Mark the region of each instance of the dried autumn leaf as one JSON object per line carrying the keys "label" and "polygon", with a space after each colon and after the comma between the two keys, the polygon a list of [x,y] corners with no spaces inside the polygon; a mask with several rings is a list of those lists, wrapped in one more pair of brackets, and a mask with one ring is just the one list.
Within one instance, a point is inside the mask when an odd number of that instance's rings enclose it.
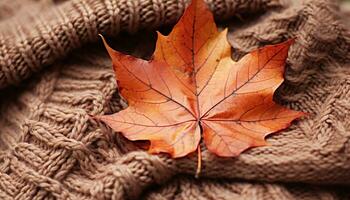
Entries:
{"label": "dried autumn leaf", "polygon": [[231,58],[231,48],[226,38],[227,29],[219,33],[214,22],[213,17],[203,0],[193,0],[173,30],[168,36],[164,36],[159,33],[155,51],[152,60],[144,60],[120,53],[111,48],[104,42],[112,61],[121,95],[128,101],[128,108],[115,114],[96,117],[103,121],[116,131],[122,132],[125,137],[132,141],[143,140],[150,141],[149,152],[154,153],[164,152],[169,154],[173,157],[183,157],[197,149],[202,135],[207,148],[216,155],[228,157],[238,155],[243,151],[251,147],[266,145],[265,136],[285,128],[295,119],[305,115],[301,112],[293,111],[276,104],[273,100],[273,94],[282,82],[285,62],[292,39],[278,45],[268,46],[254,51],[245,56],[238,62],[234,62]]}

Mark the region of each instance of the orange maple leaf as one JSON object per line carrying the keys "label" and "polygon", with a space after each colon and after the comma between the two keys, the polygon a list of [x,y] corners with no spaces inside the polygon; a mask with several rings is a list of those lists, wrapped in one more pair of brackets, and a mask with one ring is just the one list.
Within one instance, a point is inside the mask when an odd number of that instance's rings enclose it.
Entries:
{"label": "orange maple leaf", "polygon": [[117,113],[98,117],[113,129],[120,132],[131,141],[146,140],[150,141],[149,152],[154,153],[165,152],[175,158],[185,156],[199,148],[201,137],[209,150],[219,156],[229,157],[236,156],[248,148],[266,145],[265,136],[288,127],[293,120],[304,115],[304,113],[291,110],[276,104],[273,100],[273,95],[275,91],[283,81],[284,66],[289,47],[293,41],[289,40],[283,43],[256,50],[243,57],[239,62],[234,62],[231,57],[231,48],[226,38],[227,29],[221,32],[217,30],[213,17],[203,0],[193,0],[170,34],[166,36],[159,33],[155,51],[152,60],[144,60],[115,51],[103,40],[111,58],[121,95],[128,101],[128,108]]}

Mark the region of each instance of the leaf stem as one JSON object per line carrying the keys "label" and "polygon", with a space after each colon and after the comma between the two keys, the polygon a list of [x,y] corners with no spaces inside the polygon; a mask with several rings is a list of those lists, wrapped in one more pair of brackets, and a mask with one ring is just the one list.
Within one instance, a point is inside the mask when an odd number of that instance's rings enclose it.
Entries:
{"label": "leaf stem", "polygon": [[198,145],[197,150],[198,159],[197,164],[197,168],[195,176],[195,178],[199,178],[199,176],[201,172],[201,165],[202,161],[201,150],[200,145]]}

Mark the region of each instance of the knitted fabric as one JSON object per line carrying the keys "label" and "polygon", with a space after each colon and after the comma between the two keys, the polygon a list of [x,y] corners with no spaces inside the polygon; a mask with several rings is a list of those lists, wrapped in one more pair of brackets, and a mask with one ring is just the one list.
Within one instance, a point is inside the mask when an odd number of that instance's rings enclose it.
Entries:
{"label": "knitted fabric", "polygon": [[128,35],[120,32],[136,33],[145,29],[153,30],[175,23],[184,10],[187,0],[68,0],[64,1],[2,0],[0,4],[0,110],[0,199],[145,199],[149,200],[184,199],[349,199],[350,171],[350,55],[350,31],[336,0],[309,0],[289,1],[267,0],[213,0],[207,1],[221,25],[230,27],[228,38],[233,48],[233,57],[236,61],[251,50],[264,45],[277,43],[296,36],[296,43],[292,46],[288,57],[285,81],[275,96],[276,101],[291,108],[309,113],[307,118],[293,123],[291,127],[267,138],[270,146],[253,148],[234,158],[218,158],[202,147],[202,171],[199,179],[193,178],[197,165],[195,154],[181,159],[172,159],[165,155],[149,155],[101,123],[90,118],[91,115],[113,113],[126,106],[119,97],[110,60],[97,35],[101,33],[115,39],[112,47],[142,57],[150,56],[154,48],[155,35],[143,33]]}

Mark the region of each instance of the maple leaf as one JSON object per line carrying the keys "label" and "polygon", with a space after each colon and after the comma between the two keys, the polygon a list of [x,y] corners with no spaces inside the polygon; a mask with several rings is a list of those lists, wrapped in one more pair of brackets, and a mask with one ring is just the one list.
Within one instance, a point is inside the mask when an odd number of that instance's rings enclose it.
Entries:
{"label": "maple leaf", "polygon": [[114,50],[103,40],[112,61],[121,96],[127,100],[129,107],[115,114],[96,117],[116,131],[120,132],[131,141],[144,140],[150,141],[149,152],[154,153],[167,153],[175,158],[185,156],[199,148],[201,137],[209,150],[219,156],[229,157],[236,156],[248,148],[266,145],[265,136],[288,127],[293,120],[305,114],[285,108],[273,102],[273,95],[275,91],[283,81],[284,66],[292,39],[280,44],[268,46],[254,51],[246,55],[238,62],[234,62],[231,57],[231,48],[226,38],[228,29],[219,32],[215,24],[212,14],[203,0],[193,0],[170,34],[166,36],[159,33],[155,51],[151,60],[145,60],[121,53]]}

